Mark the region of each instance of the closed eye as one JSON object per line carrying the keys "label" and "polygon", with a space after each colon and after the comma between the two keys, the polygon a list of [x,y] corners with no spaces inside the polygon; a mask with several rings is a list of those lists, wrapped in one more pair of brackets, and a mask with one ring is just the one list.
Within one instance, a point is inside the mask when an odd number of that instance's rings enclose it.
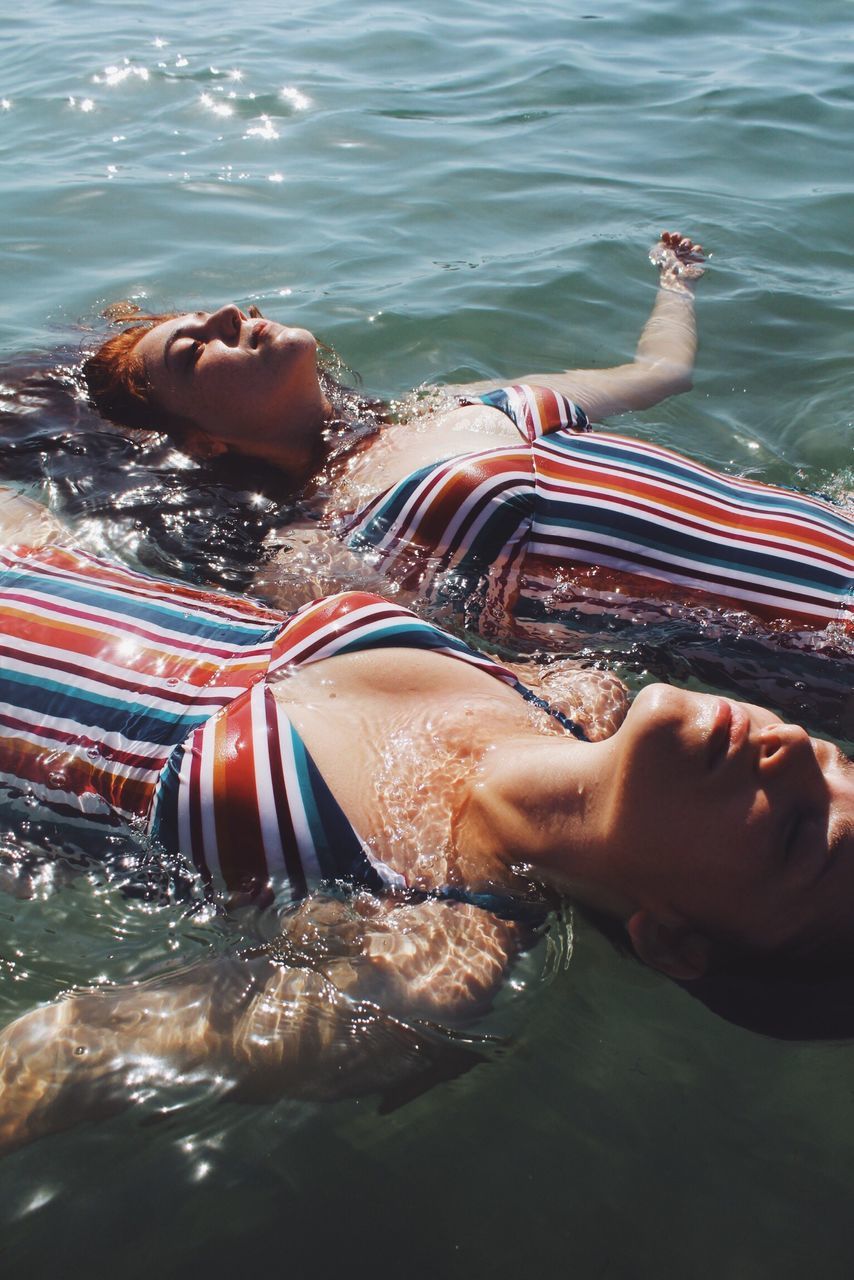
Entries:
{"label": "closed eye", "polygon": [[188,367],[191,368],[195,366],[201,356],[204,349],[204,343],[198,339],[191,339],[186,349],[185,360]]}

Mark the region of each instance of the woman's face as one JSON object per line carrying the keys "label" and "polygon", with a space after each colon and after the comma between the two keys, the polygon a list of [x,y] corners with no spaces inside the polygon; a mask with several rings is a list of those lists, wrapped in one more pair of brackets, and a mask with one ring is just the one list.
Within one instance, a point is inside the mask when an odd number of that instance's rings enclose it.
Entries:
{"label": "woman's face", "polygon": [[317,379],[316,340],[309,331],[258,318],[250,319],[236,306],[230,304],[212,313],[198,312],[163,321],[143,336],[135,349],[143,363],[153,402],[170,416],[192,424],[214,445],[261,457],[289,470],[306,468],[317,454],[321,429],[330,411]]}
{"label": "woman's face", "polygon": [[665,918],[668,912],[712,934],[723,931],[760,950],[833,937],[854,936],[854,765],[831,742],[812,738],[800,727],[784,723],[764,708],[655,684],[640,692],[614,742],[617,772],[614,777],[611,838],[635,869],[640,904]]}

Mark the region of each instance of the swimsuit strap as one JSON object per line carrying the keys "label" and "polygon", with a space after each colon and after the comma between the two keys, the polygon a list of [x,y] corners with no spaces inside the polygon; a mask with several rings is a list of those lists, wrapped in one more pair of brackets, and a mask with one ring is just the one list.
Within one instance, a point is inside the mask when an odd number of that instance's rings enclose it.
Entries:
{"label": "swimsuit strap", "polygon": [[547,387],[525,384],[513,384],[490,391],[479,397],[480,402],[500,410],[514,423],[524,439],[531,443],[540,437],[562,430],[588,432],[593,429],[584,411],[566,396]]}

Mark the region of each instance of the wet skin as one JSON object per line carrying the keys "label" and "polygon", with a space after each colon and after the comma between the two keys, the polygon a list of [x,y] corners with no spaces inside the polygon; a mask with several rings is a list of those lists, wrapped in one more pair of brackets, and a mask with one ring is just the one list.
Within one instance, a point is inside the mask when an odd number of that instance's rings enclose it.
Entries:
{"label": "wet skin", "polygon": [[205,439],[207,450],[229,448],[262,457],[287,470],[299,472],[310,468],[320,448],[320,432],[331,411],[318,382],[316,359],[317,341],[309,331],[246,315],[232,304],[215,311],[186,314],[159,324],[143,336],[135,350],[142,361],[153,400],[172,418],[193,426]]}
{"label": "wet skin", "polygon": [[[854,767],[830,741],[816,739],[761,707],[663,685],[650,685],[639,693],[620,728],[609,738],[587,743],[534,726],[527,704],[493,678],[431,653],[369,652],[337,656],[298,671],[275,689],[343,807],[361,833],[382,832],[384,799],[355,781],[373,776],[394,724],[406,731],[395,757],[397,786],[411,775],[413,796],[433,769],[437,752],[449,761],[434,800],[457,811],[447,843],[448,865],[469,888],[486,881],[500,891],[516,892],[520,874],[627,920],[641,910],[668,927],[684,926],[712,937],[724,934],[763,951],[823,937],[854,935]],[[415,821],[406,869],[395,861],[406,853],[400,831],[376,852],[399,871],[419,869],[423,843]],[[450,776],[457,777],[456,801],[451,797]],[[425,807],[411,807],[426,822]]]}
{"label": "wet skin", "polygon": [[854,928],[854,765],[829,741],[811,738],[802,727],[784,723],[764,708],[656,684],[640,692],[620,732],[611,740],[616,751],[611,839],[637,863],[633,879],[635,900],[664,917],[680,918],[712,933],[723,929],[762,950],[850,935]]}

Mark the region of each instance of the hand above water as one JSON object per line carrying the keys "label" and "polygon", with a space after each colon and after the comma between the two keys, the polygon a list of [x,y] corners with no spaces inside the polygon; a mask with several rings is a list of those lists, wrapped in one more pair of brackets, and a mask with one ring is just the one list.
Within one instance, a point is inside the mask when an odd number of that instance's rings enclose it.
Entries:
{"label": "hand above water", "polygon": [[681,293],[692,293],[694,284],[705,272],[705,259],[701,245],[694,243],[690,238],[674,232],[663,231],[659,240],[649,251],[649,260],[659,269],[660,275],[659,283],[662,288]]}

